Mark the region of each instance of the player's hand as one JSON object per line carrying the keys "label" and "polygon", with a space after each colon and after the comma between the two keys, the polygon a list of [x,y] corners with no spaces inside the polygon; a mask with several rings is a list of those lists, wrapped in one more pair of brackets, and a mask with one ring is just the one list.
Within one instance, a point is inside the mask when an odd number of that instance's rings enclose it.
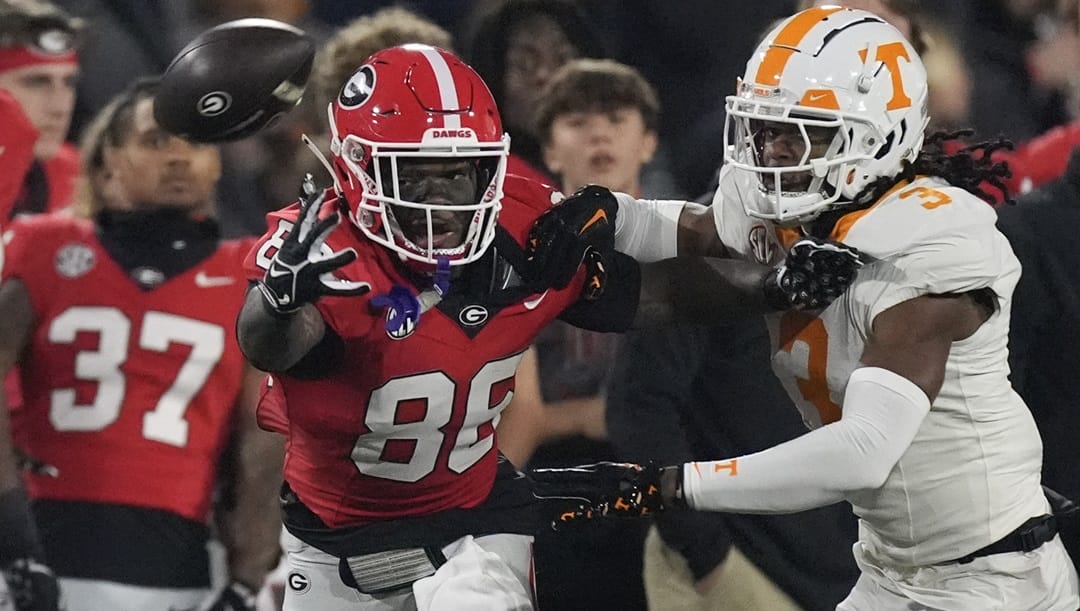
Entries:
{"label": "player's hand", "polygon": [[605,254],[614,250],[615,223],[618,204],[611,190],[590,184],[544,213],[531,228],[526,245],[526,260],[530,270],[528,279],[539,292],[550,288],[561,289],[569,285],[581,265],[585,264],[587,277],[581,296],[587,300],[596,300],[603,292],[606,280]]}
{"label": "player's hand", "polygon": [[256,593],[243,584],[237,581],[233,581],[205,603],[199,607],[199,611],[255,611]]}
{"label": "player's hand", "polygon": [[534,496],[551,506],[555,513],[551,525],[556,530],[605,518],[636,518],[649,517],[665,509],[661,491],[661,475],[665,470],[652,463],[641,465],[632,463],[601,462],[571,467],[534,469],[528,472],[534,483]]}
{"label": "player's hand", "polygon": [[803,237],[791,247],[784,262],[767,275],[764,285],[765,297],[769,304],[777,310],[815,310],[824,308],[846,291],[855,279],[862,262],[858,250],[842,243],[810,237]]}
{"label": "player's hand", "polygon": [[0,568],[0,575],[7,584],[9,594],[17,611],[60,611],[60,591],[56,577],[49,567],[31,558],[19,558]]}
{"label": "player's hand", "polygon": [[364,294],[371,289],[367,283],[348,282],[333,278],[331,273],[357,259],[357,252],[351,248],[329,255],[322,252],[321,247],[340,221],[340,214],[336,211],[323,218],[319,218],[326,196],[326,191],[317,189],[309,174],[304,180],[301,206],[296,224],[274,256],[258,287],[274,312],[284,315],[294,312],[307,303],[313,303],[323,296],[352,296]]}

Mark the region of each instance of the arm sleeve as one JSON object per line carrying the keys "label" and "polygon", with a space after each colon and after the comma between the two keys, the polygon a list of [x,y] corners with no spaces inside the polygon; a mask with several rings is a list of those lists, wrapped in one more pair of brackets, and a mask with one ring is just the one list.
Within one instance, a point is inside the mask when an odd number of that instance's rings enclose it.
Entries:
{"label": "arm sleeve", "polygon": [[[559,315],[559,319],[581,329],[600,332],[623,332],[628,330],[634,322],[641,296],[641,272],[639,264],[628,256],[619,252],[614,252],[609,256],[605,256],[608,277],[604,291],[598,299],[590,301],[581,298]],[[583,273],[579,270],[574,286],[576,291],[580,291]]]}
{"label": "arm sleeve", "polygon": [[615,193],[618,204],[618,212],[616,216],[615,249],[641,262],[651,262],[677,256],[677,242],[679,218],[686,202],[677,200],[639,200],[624,193]]}
{"label": "arm sleeve", "polygon": [[913,440],[930,406],[930,401],[920,388],[902,376],[881,368],[861,367],[852,373],[847,386],[841,420],[764,451],[721,461],[688,463],[683,466],[684,492],[688,504],[692,509],[746,513],[791,513],[828,505],[845,499],[849,492],[880,487]]}

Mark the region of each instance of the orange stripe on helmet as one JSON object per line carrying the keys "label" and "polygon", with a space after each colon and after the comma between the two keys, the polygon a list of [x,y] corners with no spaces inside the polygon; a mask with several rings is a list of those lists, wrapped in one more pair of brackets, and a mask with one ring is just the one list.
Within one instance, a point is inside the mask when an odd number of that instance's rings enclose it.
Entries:
{"label": "orange stripe on helmet", "polygon": [[758,69],[754,82],[761,85],[774,86],[779,84],[780,77],[790,57],[807,33],[815,26],[831,14],[844,9],[838,6],[827,6],[808,9],[799,13],[790,19],[786,25],[779,31],[767,50]]}

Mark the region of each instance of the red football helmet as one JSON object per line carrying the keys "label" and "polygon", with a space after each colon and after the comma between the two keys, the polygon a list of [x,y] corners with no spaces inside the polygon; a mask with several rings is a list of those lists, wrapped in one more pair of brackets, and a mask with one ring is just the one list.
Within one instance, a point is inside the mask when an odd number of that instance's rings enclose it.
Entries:
{"label": "red football helmet", "polygon": [[[329,109],[332,159],[338,189],[348,206],[350,218],[369,238],[399,254],[403,259],[432,265],[445,258],[452,265],[464,265],[480,258],[492,242],[501,205],[510,138],[503,132],[500,117],[490,91],[474,70],[448,51],[425,45],[409,44],[376,52],[353,74]],[[463,196],[452,198],[431,195],[414,168],[438,168],[452,165],[440,175],[441,179],[469,185]],[[461,236],[460,243],[448,242],[447,232]]]}

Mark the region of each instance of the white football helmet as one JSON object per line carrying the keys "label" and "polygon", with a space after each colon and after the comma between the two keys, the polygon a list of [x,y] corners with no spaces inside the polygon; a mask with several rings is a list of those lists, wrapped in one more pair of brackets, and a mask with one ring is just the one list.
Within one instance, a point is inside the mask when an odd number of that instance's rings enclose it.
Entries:
{"label": "white football helmet", "polygon": [[[788,18],[769,33],[750,58],[736,94],[726,98],[725,161],[738,172],[752,173],[758,191],[743,199],[746,214],[786,225],[806,223],[832,207],[849,204],[874,180],[899,173],[905,160],[912,161],[919,155],[928,121],[926,71],[918,54],[898,30],[870,12],[827,6],[808,9]],[[803,137],[802,157],[785,166],[763,158],[763,127]]]}

